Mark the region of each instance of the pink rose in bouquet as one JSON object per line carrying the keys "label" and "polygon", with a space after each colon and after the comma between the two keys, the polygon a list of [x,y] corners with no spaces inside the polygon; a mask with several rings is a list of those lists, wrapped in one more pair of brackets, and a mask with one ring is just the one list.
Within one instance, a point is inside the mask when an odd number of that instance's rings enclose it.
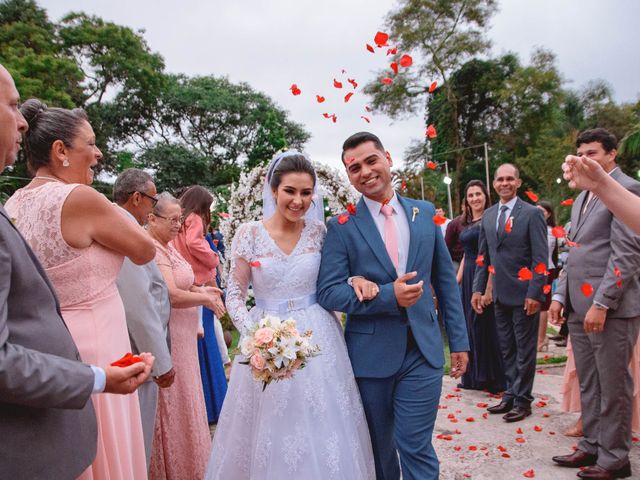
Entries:
{"label": "pink rose in bouquet", "polygon": [[256,345],[266,345],[270,344],[273,340],[274,336],[274,329],[267,327],[263,327],[265,328],[260,328],[255,332],[254,337],[254,341]]}

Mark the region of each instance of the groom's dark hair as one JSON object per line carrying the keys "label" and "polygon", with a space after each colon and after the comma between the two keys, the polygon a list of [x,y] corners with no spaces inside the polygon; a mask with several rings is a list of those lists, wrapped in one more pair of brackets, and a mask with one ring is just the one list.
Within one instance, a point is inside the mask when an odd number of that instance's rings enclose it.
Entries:
{"label": "groom's dark hair", "polygon": [[375,135],[369,132],[359,132],[354,134],[347,138],[343,144],[342,149],[342,153],[341,157],[344,164],[344,155],[346,150],[352,149],[358,146],[363,143],[368,142],[373,142],[373,143],[377,149],[384,153],[385,149],[382,143],[379,138]]}

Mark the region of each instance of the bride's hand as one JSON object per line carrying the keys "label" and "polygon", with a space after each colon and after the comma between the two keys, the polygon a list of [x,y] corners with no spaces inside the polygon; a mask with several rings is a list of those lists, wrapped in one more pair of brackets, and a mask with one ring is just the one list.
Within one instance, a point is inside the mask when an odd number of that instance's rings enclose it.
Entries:
{"label": "bride's hand", "polygon": [[357,297],[361,302],[370,300],[376,297],[379,292],[379,288],[377,284],[366,279],[362,277],[356,277],[352,279],[352,286]]}

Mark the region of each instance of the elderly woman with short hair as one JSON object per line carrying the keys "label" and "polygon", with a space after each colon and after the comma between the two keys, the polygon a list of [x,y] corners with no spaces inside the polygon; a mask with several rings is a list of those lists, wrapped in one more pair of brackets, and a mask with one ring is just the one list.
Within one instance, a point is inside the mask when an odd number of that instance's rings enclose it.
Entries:
{"label": "elderly woman with short hair", "polygon": [[160,390],[150,471],[150,479],[199,479],[203,477],[211,444],[199,367],[197,345],[198,315],[196,307],[203,305],[220,314],[224,311],[220,291],[212,287],[194,287],[194,274],[190,265],[170,243],[176,237],[184,220],[179,201],[166,192],[158,195],[158,201],[148,219],[148,232],[156,246],[156,262],[168,287],[172,310],[169,325],[173,365],[176,371],[175,383],[168,388]]}

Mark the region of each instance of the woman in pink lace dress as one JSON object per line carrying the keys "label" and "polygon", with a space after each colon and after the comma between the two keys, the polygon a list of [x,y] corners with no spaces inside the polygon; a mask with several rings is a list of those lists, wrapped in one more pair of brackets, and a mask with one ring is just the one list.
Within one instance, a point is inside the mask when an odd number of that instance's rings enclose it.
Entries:
{"label": "woman in pink lace dress", "polygon": [[150,471],[150,478],[154,480],[199,480],[203,478],[211,442],[200,374],[197,345],[198,316],[197,307],[203,304],[221,316],[224,312],[219,290],[211,287],[194,287],[194,275],[191,266],[170,243],[176,237],[183,221],[182,212],[179,202],[168,193],[158,195],[158,202],[149,218],[148,231],[156,246],[156,261],[168,287],[172,308],[169,324],[172,360],[176,371],[175,381],[171,387],[160,390]]}
{"label": "woman in pink lace dress", "polygon": [[[103,155],[95,144],[95,136],[83,110],[49,109],[37,100],[27,100],[20,109],[30,125],[25,140],[29,166],[37,174],[27,186],[17,191],[6,204],[6,208],[42,263],[57,292],[63,317],[84,361],[103,368],[131,350],[122,302],[114,283],[125,255],[140,265],[153,259],[155,249],[145,232],[127,219],[104,196],[88,186],[93,182],[93,169]],[[144,479],[147,473],[138,398],[136,393],[128,396],[105,394],[92,396],[98,422],[97,454],[94,463],[80,478],[86,479]]]}

